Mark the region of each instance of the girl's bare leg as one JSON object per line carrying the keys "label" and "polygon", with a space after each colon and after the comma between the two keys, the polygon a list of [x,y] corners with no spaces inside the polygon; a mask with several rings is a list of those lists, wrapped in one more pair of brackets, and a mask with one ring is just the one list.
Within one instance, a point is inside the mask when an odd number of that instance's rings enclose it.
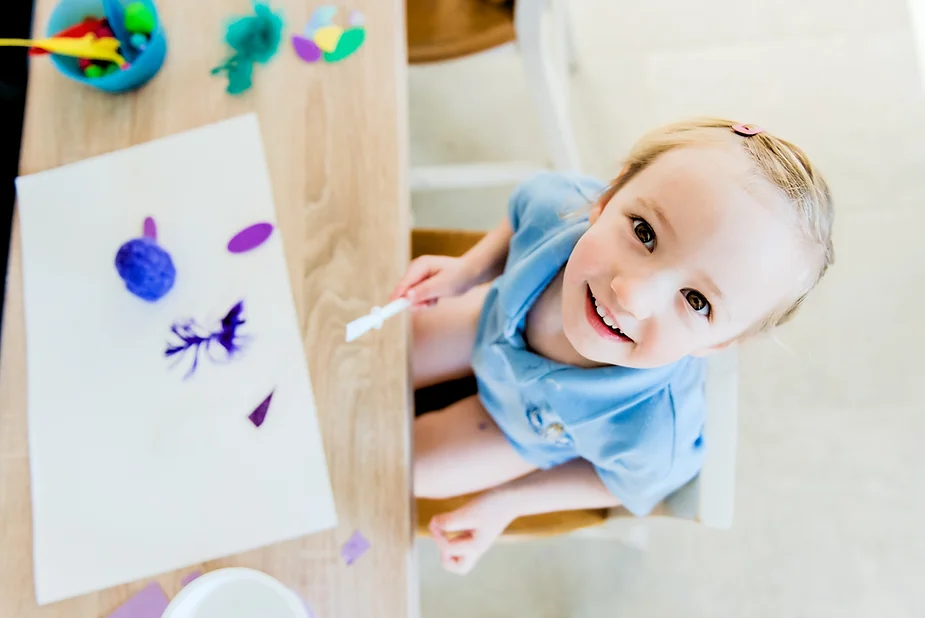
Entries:
{"label": "girl's bare leg", "polygon": [[416,389],[458,378],[471,374],[471,357],[479,316],[490,284],[485,284],[474,288],[463,296],[441,299],[435,307],[415,312],[412,317],[412,368],[413,384]]}
{"label": "girl's bare leg", "polygon": [[485,411],[477,396],[470,396],[438,412],[429,413],[416,419],[414,427],[414,491],[416,497],[438,499],[461,495],[489,489],[525,475],[537,469],[517,453]]}

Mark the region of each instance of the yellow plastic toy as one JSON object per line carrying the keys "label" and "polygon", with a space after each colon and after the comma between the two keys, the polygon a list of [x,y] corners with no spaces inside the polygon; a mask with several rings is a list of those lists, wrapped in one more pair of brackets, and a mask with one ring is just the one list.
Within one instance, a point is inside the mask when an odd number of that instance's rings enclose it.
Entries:
{"label": "yellow plastic toy", "polygon": [[116,51],[120,45],[118,39],[110,37],[97,38],[92,34],[88,34],[81,38],[55,37],[37,40],[19,39],[0,39],[0,46],[10,46],[33,47],[43,49],[51,53],[68,56],[113,62],[121,67],[126,63],[125,59]]}

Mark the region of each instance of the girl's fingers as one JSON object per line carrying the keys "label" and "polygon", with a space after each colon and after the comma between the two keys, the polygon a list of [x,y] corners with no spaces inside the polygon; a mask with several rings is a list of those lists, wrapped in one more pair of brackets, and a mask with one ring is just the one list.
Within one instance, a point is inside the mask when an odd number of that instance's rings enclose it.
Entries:
{"label": "girl's fingers", "polygon": [[470,532],[475,524],[467,514],[465,505],[457,510],[440,514],[433,517],[430,524],[447,536],[453,537],[457,533]]}
{"label": "girl's fingers", "polygon": [[429,530],[435,542],[441,550],[448,549],[451,545],[459,533],[447,531],[442,524],[441,516],[435,516],[429,523]]}
{"label": "girl's fingers", "polygon": [[441,297],[446,295],[447,281],[446,273],[438,269],[435,269],[428,277],[424,278],[410,286],[407,292],[407,297],[411,300],[414,305],[419,305],[427,302],[436,300]]}
{"label": "girl's fingers", "polygon": [[412,296],[408,296],[408,299],[412,301],[411,308],[412,312],[423,310],[427,310],[437,305],[438,299],[435,298],[421,302],[415,301]]}
{"label": "girl's fingers", "polygon": [[445,569],[451,572],[462,575],[469,572],[484,552],[485,549],[473,543],[469,543],[463,548],[454,548],[453,550],[441,552],[441,562]]}
{"label": "girl's fingers", "polygon": [[390,300],[394,300],[406,296],[410,289],[422,281],[434,275],[438,270],[431,260],[427,259],[428,255],[411,262],[408,269],[396,286]]}
{"label": "girl's fingers", "polygon": [[432,518],[428,526],[429,531],[434,542],[438,548],[441,554],[445,554],[449,551],[450,545],[449,539],[445,537],[443,532],[436,523],[436,518]]}
{"label": "girl's fingers", "polygon": [[459,575],[465,575],[470,571],[475,562],[470,557],[460,556],[453,556],[445,555],[441,557],[441,563],[444,569],[451,573]]}

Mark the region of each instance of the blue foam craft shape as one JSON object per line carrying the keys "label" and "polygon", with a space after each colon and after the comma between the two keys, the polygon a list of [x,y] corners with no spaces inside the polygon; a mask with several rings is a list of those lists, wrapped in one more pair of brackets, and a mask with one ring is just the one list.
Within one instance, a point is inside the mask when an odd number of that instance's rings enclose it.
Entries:
{"label": "blue foam craft shape", "polygon": [[170,255],[152,239],[144,237],[130,240],[120,247],[115,258],[115,266],[119,275],[123,280],[129,292],[142,299],[151,302],[157,301],[169,292],[176,280],[176,270]]}

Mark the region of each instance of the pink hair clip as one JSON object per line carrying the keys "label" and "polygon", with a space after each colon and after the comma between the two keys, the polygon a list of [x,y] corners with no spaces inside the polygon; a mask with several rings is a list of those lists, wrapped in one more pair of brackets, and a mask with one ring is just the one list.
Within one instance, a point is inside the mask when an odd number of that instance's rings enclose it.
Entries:
{"label": "pink hair clip", "polygon": [[735,133],[741,136],[746,137],[757,135],[765,131],[764,129],[756,125],[745,123],[734,125],[732,128]]}

